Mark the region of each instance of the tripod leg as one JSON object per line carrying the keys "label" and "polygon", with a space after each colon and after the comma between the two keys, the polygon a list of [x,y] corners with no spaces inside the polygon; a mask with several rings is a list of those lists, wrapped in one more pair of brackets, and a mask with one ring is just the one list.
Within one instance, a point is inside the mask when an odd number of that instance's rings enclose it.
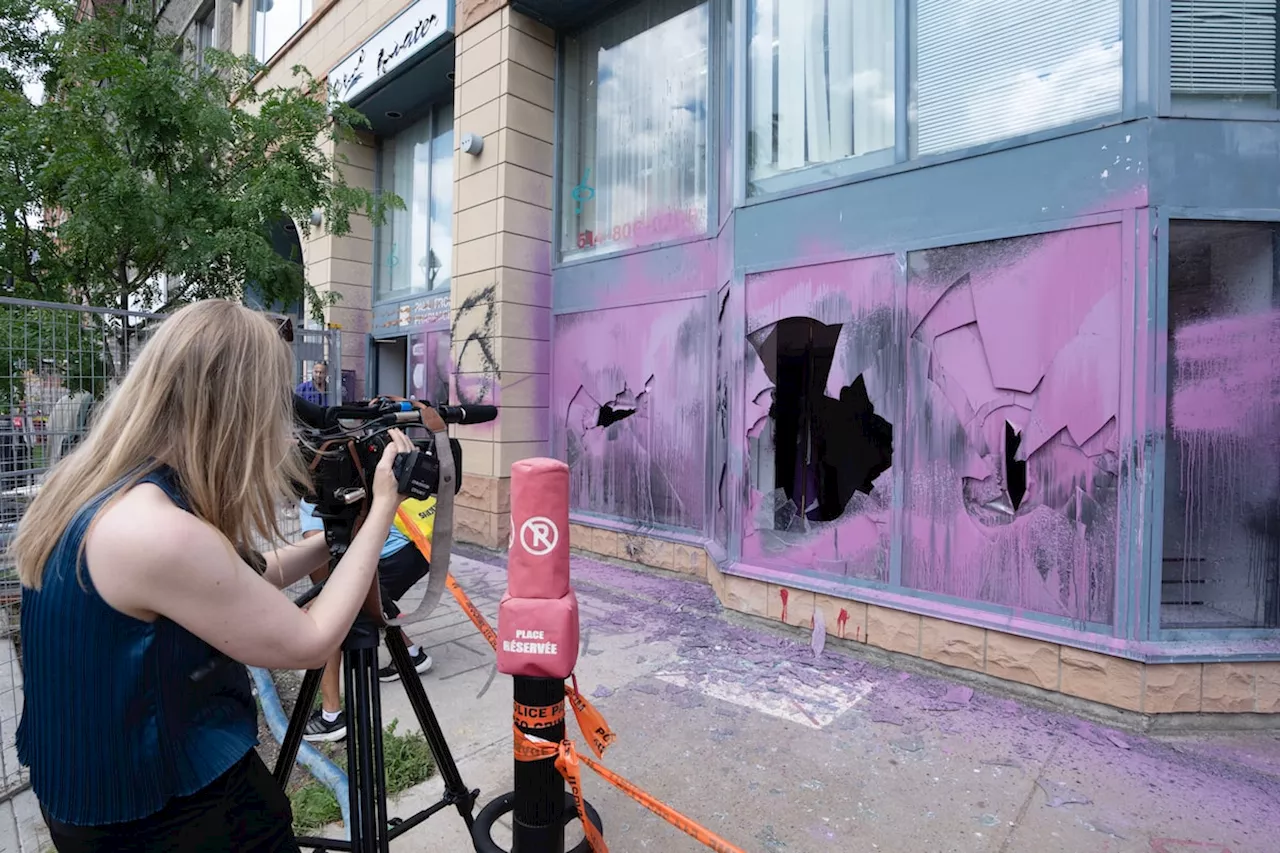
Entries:
{"label": "tripod leg", "polygon": [[304,734],[306,725],[323,675],[323,668],[307,672],[302,682],[274,770],[274,777],[281,788],[286,790]]}
{"label": "tripod leg", "polygon": [[378,825],[379,816],[386,813],[383,766],[376,762],[376,754],[381,752],[381,719],[374,706],[377,689],[377,651],[374,647],[348,650],[346,654],[350,663],[348,675],[348,718],[349,722],[348,767],[352,817],[351,840],[353,853],[387,853],[386,827]]}
{"label": "tripod leg", "polygon": [[415,670],[402,634],[398,628],[390,628],[385,633],[387,647],[423,733],[427,741],[445,784],[445,797],[456,805],[468,829],[472,828],[474,820],[473,813],[477,792],[468,790],[461,776],[427,696],[419,675]]}
{"label": "tripod leg", "polygon": [[386,782],[384,744],[376,649],[371,654],[369,662],[369,679],[370,691],[372,764],[373,772],[370,783],[376,787],[376,794],[373,800],[373,819],[376,829],[377,853],[389,853],[390,840],[386,796]]}

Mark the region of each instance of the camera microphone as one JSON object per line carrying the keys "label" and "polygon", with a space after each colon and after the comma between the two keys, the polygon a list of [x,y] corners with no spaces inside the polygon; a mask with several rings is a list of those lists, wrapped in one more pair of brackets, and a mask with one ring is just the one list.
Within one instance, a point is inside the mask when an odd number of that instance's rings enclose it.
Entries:
{"label": "camera microphone", "polygon": [[498,407],[491,405],[475,405],[453,406],[442,405],[435,407],[443,420],[447,423],[464,425],[485,423],[495,420],[498,414]]}

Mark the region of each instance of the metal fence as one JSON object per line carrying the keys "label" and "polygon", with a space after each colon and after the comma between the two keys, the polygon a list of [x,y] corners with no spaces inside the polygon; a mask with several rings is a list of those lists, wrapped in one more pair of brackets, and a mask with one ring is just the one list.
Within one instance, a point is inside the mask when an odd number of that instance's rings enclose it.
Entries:
{"label": "metal fence", "polygon": [[[26,771],[17,762],[14,738],[22,707],[22,677],[19,620],[20,585],[6,550],[19,520],[53,464],[72,450],[86,433],[92,410],[122,376],[165,316],[141,312],[0,298],[0,803],[27,787]],[[311,379],[316,362],[325,362],[335,368],[341,365],[340,332],[295,328],[293,344],[297,383]],[[282,507],[281,526],[291,538],[297,531],[297,507]]]}

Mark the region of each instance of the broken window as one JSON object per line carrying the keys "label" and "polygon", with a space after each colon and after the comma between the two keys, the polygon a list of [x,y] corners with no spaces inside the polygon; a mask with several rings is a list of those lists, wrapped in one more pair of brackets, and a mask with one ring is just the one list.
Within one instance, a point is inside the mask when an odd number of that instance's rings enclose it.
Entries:
{"label": "broken window", "polygon": [[1280,288],[1276,285],[1280,228],[1270,224],[1181,221],[1170,228],[1167,419],[1160,627],[1164,628],[1280,627]]}
{"label": "broken window", "polygon": [[832,521],[840,517],[856,492],[871,494],[876,479],[891,467],[893,426],[876,412],[860,375],[834,399],[825,393],[828,379],[834,360],[841,327],[805,318],[790,318],[780,321],[757,347],[766,373],[774,387],[770,413],[772,464],[757,472],[757,482],[763,492],[780,490],[785,499],[775,510],[775,529],[788,529],[799,517],[811,522]]}

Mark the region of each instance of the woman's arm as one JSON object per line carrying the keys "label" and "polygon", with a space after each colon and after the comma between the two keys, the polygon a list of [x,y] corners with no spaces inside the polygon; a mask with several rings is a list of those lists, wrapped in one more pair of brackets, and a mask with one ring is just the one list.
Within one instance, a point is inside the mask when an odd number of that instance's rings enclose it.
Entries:
{"label": "woman's arm", "polygon": [[368,517],[323,589],[306,611],[298,609],[285,595],[241,560],[225,537],[207,523],[177,508],[154,485],[139,486],[97,520],[86,542],[86,564],[95,587],[110,607],[148,622],[160,615],[176,622],[228,656],[249,665],[270,668],[316,668],[324,664],[347,633],[374,580],[379,555],[400,501],[390,466],[396,454],[413,449],[401,432],[392,430],[392,441],[375,471],[372,504]]}
{"label": "woman's arm", "polygon": [[274,586],[280,589],[284,589],[306,576],[327,565],[329,558],[328,548],[323,536],[305,537],[302,542],[277,548],[264,555],[267,565],[263,577]]}

